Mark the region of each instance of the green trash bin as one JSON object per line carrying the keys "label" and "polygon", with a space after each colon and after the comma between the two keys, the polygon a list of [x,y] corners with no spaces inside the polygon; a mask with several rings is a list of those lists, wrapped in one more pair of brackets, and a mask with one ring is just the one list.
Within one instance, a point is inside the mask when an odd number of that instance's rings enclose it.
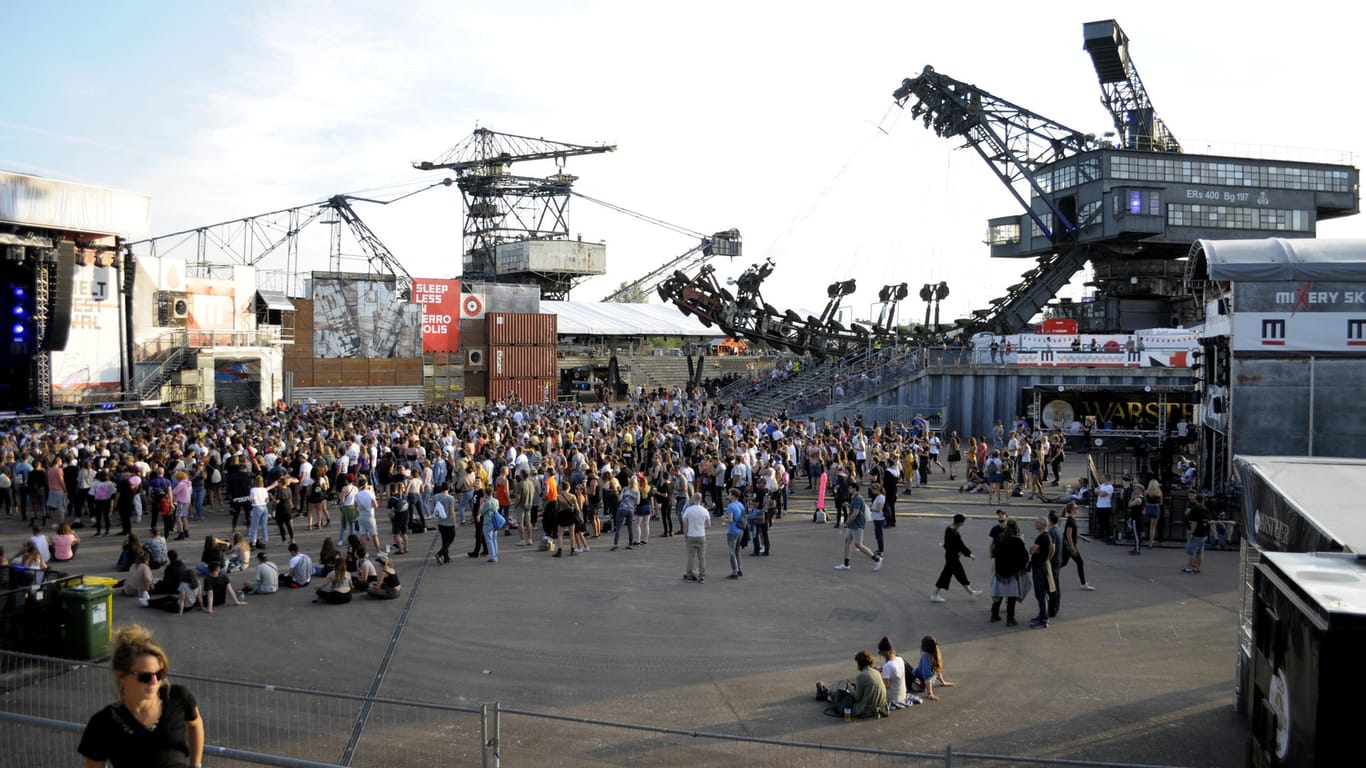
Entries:
{"label": "green trash bin", "polygon": [[64,637],[62,652],[65,657],[78,659],[91,659],[105,656],[112,637],[112,590],[106,586],[86,584],[80,584],[62,590],[61,594]]}

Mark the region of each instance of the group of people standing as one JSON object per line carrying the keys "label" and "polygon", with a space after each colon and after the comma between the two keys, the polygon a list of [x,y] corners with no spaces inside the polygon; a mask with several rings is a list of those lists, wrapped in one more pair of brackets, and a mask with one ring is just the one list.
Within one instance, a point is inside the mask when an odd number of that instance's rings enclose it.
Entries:
{"label": "group of people standing", "polygon": [[1081,589],[1091,591],[1095,588],[1086,581],[1085,564],[1079,546],[1080,542],[1090,540],[1080,532],[1076,521],[1077,505],[1069,502],[1060,515],[1055,511],[1033,518],[1033,540],[1028,544],[1018,522],[1001,509],[996,510],[997,521],[989,533],[992,569],[990,622],[1002,621],[1001,606],[1004,601],[1006,609],[1004,620],[1007,626],[1017,626],[1016,605],[1033,591],[1038,607],[1038,613],[1030,622],[1030,628],[1048,628],[1051,619],[1056,618],[1061,608],[1061,571],[1068,563],[1075,562]]}

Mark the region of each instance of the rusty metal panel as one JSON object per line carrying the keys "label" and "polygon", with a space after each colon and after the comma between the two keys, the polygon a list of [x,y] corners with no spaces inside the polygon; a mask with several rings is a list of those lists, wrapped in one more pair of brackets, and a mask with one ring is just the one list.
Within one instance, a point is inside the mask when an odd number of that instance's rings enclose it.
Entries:
{"label": "rusty metal panel", "polygon": [[313,359],[313,387],[343,387],[342,359]]}
{"label": "rusty metal panel", "polygon": [[314,386],[313,360],[308,358],[300,359],[285,358],[284,367],[285,372],[292,375],[294,386],[303,387],[310,387]]}
{"label": "rusty metal panel", "polygon": [[344,358],[340,359],[341,367],[341,387],[358,387],[367,385],[369,379],[370,361],[365,358]]}
{"label": "rusty metal panel", "polygon": [[490,346],[487,363],[490,379],[533,379],[537,380],[552,379],[557,375],[557,361],[555,348],[543,346]]}
{"label": "rusty metal panel", "polygon": [[487,329],[487,339],[490,346],[555,346],[557,338],[557,315],[533,313],[507,313],[497,312],[486,314]]}
{"label": "rusty metal panel", "polygon": [[554,402],[557,395],[554,379],[490,379],[488,383],[488,392],[487,396],[489,401],[518,399],[527,404],[540,404],[546,402]]}
{"label": "rusty metal panel", "polygon": [[395,386],[422,385],[422,358],[399,358],[394,360],[395,366]]}

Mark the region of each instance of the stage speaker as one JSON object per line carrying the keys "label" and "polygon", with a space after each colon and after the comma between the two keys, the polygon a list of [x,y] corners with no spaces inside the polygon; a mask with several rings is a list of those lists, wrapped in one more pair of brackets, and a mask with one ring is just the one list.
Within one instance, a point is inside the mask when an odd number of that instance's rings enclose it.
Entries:
{"label": "stage speaker", "polygon": [[56,351],[64,350],[67,344],[71,322],[71,316],[75,261],[75,244],[70,241],[60,241],[57,248],[55,276],[49,287],[49,300],[48,317],[42,345],[43,350]]}

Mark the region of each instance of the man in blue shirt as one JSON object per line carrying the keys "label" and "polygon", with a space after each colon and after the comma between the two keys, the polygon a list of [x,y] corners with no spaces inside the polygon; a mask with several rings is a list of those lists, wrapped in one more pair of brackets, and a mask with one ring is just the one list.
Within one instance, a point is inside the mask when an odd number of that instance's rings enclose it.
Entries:
{"label": "man in blue shirt", "polygon": [[729,502],[726,508],[726,514],[728,522],[727,535],[727,545],[731,570],[730,578],[737,579],[742,576],[740,561],[741,542],[746,526],[746,509],[744,504],[741,500],[741,491],[736,488],[731,488],[729,492]]}

